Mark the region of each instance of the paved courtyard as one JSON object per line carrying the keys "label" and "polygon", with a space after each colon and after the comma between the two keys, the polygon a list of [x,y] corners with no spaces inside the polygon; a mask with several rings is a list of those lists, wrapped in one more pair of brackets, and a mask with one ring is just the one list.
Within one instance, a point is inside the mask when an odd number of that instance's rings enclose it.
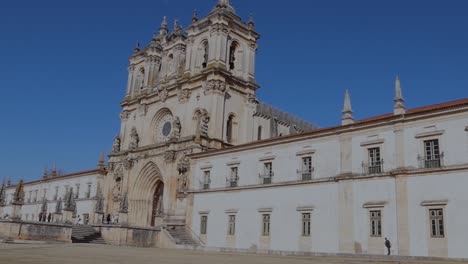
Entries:
{"label": "paved courtyard", "polygon": [[291,264],[327,264],[342,263],[351,264],[380,263],[384,264],[425,263],[431,264],[468,263],[460,261],[400,261],[393,259],[371,260],[354,257],[350,258],[324,257],[288,257],[242,254],[214,253],[158,249],[136,248],[122,248],[109,246],[95,245],[49,244],[26,245],[16,244],[0,244],[0,264],[65,264],[86,263],[109,264],[127,263],[134,264],[158,263],[161,264],[216,264],[220,263],[227,264],[248,264],[253,263],[264,264],[282,264],[286,263]]}

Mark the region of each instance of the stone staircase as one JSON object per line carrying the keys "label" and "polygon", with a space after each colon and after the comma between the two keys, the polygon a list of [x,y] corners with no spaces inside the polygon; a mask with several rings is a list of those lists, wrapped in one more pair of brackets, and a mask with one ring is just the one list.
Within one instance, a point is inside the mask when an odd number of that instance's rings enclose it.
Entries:
{"label": "stone staircase", "polygon": [[174,240],[176,244],[176,245],[187,246],[195,247],[200,246],[198,242],[194,240],[192,236],[183,225],[176,225],[172,226],[167,226],[166,230],[171,236]]}
{"label": "stone staircase", "polygon": [[105,240],[102,238],[100,233],[95,231],[95,229],[91,226],[81,225],[77,225],[72,227],[72,243],[76,243],[97,244],[106,244]]}

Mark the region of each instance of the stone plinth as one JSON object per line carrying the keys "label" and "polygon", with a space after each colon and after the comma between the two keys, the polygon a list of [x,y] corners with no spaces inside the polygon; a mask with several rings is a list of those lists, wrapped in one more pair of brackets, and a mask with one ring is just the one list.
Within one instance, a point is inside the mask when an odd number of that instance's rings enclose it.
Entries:
{"label": "stone plinth", "polygon": [[70,225],[34,222],[8,221],[0,220],[0,236],[15,240],[25,240],[48,241],[71,242],[71,237],[72,229]]}
{"label": "stone plinth", "polygon": [[102,224],[102,221],[104,214],[103,212],[95,212],[94,215],[94,219],[93,223],[96,224]]}
{"label": "stone plinth", "polygon": [[73,211],[65,210],[63,210],[63,215],[62,222],[66,224],[73,224]]}
{"label": "stone plinth", "polygon": [[11,219],[16,220],[16,221],[21,220],[21,214],[22,208],[22,204],[13,204],[13,207]]}
{"label": "stone plinth", "polygon": [[53,214],[53,218],[52,222],[55,223],[62,223],[63,221],[63,214],[61,213],[55,213]]}
{"label": "stone plinth", "polygon": [[124,226],[128,225],[128,213],[126,212],[120,212],[119,215],[119,223]]}

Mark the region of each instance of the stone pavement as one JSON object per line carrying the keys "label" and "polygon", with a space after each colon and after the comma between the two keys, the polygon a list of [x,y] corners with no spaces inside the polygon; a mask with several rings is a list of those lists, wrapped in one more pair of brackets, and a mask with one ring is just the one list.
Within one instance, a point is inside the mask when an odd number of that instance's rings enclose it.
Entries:
{"label": "stone pavement", "polygon": [[330,264],[368,264],[372,263],[379,264],[414,264],[418,263],[431,264],[443,264],[468,263],[468,262],[458,261],[441,260],[437,261],[405,261],[382,257],[380,260],[372,260],[356,257],[347,258],[337,257],[287,257],[243,254],[213,253],[194,251],[186,251],[159,249],[115,247],[102,245],[53,244],[0,244],[0,264],[78,264],[76,263],[97,264],[144,264],[148,263],[167,264],[240,264],[258,264]]}

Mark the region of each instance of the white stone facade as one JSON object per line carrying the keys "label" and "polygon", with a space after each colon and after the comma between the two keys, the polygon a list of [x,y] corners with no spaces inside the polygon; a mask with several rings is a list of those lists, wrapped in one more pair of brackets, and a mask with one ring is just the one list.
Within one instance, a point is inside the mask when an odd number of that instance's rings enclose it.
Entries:
{"label": "white stone facade", "polygon": [[[468,99],[434,106],[408,110],[405,115],[390,114],[357,122],[347,125],[247,144],[225,149],[191,155],[193,176],[192,184],[193,204],[189,223],[194,231],[205,240],[208,247],[342,253],[385,254],[384,238],[388,237],[392,243],[392,254],[404,255],[467,258],[465,238],[468,234],[465,224],[468,220],[468,210],[466,189],[468,176]],[[380,212],[381,231],[371,236],[371,212]],[[442,214],[440,224],[432,235],[430,212],[434,209],[441,209]],[[302,217],[310,213],[311,235],[302,236]],[[270,236],[262,236],[262,215],[270,215]],[[311,156],[312,167],[310,179],[303,177],[303,160]],[[235,216],[235,236],[228,235],[229,216]],[[238,171],[238,183],[231,187],[232,167]],[[379,149],[379,160],[372,163],[371,149]],[[264,172],[265,163],[272,163],[272,174]],[[270,184],[258,175],[272,175]],[[430,142],[437,142],[436,150],[430,147]],[[203,215],[207,223],[206,229],[201,223]]]}
{"label": "white stone facade", "polygon": [[[57,203],[61,200],[63,209],[66,194],[72,187],[74,199],[76,203],[76,219],[81,218],[84,224],[88,218],[89,223],[94,223],[94,216],[96,201],[96,196],[99,186],[103,185],[106,170],[100,169],[93,170],[57,176],[52,176],[44,177],[40,180],[24,183],[24,203],[21,208],[20,219],[24,221],[44,221],[49,222],[48,218],[50,213],[50,222],[63,222],[62,218],[55,215]],[[17,185],[13,185],[5,187],[5,206],[0,207],[0,217],[9,219],[13,216],[13,198]],[[43,212],[44,204],[47,204],[45,219],[39,219]]]}

